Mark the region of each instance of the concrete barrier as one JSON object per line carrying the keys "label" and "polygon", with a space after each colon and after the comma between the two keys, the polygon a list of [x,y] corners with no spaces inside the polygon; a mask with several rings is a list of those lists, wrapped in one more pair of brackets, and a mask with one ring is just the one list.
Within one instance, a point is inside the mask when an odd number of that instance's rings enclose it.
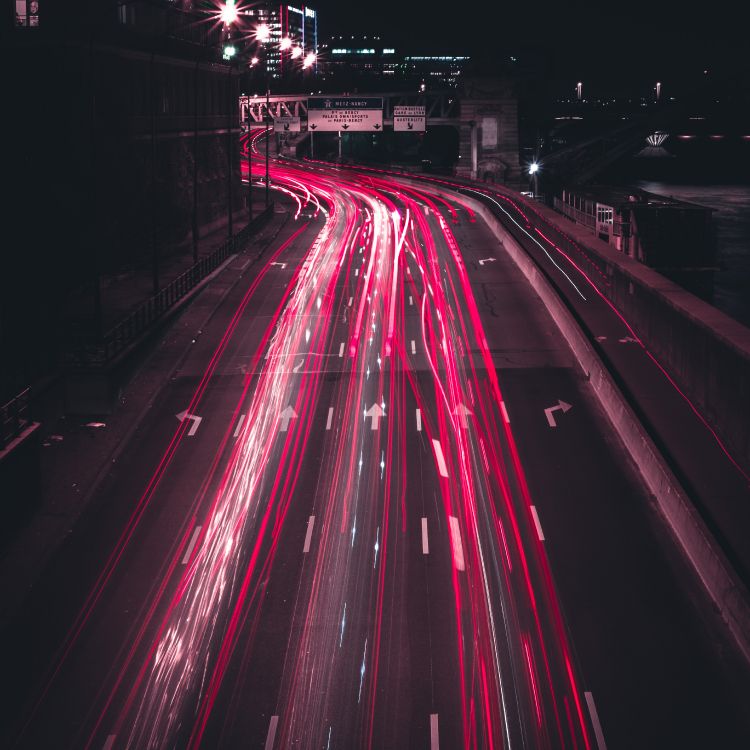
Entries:
{"label": "concrete barrier", "polygon": [[534,204],[532,208],[549,224],[584,248],[597,268],[606,270],[607,284],[600,283],[599,273],[589,274],[599,289],[625,316],[651,351],[669,370],[729,448],[733,456],[746,470],[750,470],[750,340],[750,329],[692,294],[654,270],[618,251],[586,230],[544,205]]}
{"label": "concrete barrier", "polygon": [[750,662],[750,598],[686,494],[636,416],[572,315],[535,263],[484,204],[462,194],[462,198],[486,223],[544,303],[587,377],[600,404],[641,474],[646,485],[655,498],[661,512],[704,586],[713,600],[745,658]]}

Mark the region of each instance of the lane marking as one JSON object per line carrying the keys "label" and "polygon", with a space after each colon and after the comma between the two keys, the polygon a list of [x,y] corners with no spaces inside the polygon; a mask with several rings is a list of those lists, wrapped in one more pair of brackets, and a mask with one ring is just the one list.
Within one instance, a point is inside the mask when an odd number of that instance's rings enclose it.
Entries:
{"label": "lane marking", "polygon": [[414,356],[416,353],[416,351],[415,340],[411,340],[411,351]]}
{"label": "lane marking", "polygon": [[277,731],[278,719],[279,718],[277,715],[273,715],[270,721],[269,728],[264,749],[265,750],[272,750],[274,744],[276,731]]}
{"label": "lane marking", "polygon": [[331,429],[332,419],[334,409],[333,407],[329,407],[328,415],[327,420],[326,426],[326,430],[330,430]]}
{"label": "lane marking", "polygon": [[339,352],[339,358],[341,358],[344,356],[345,344],[343,341],[340,345]]}
{"label": "lane marking", "polygon": [[537,533],[540,541],[545,541],[545,537],[543,532],[537,512],[536,507],[533,505],[530,506]]}
{"label": "lane marking", "polygon": [[584,694],[594,728],[594,730],[599,750],[606,750],[606,745],[596,706],[594,700],[593,693],[586,691]]}
{"label": "lane marking", "polygon": [[425,555],[429,554],[428,529],[427,518],[423,516],[421,520],[422,534],[422,551]]}
{"label": "lane marking", "polygon": [[355,277],[358,277],[359,273],[359,269],[357,267],[355,270]]}
{"label": "lane marking", "polygon": [[439,739],[438,718],[438,714],[430,714],[430,750],[439,750]]}
{"label": "lane marking", "polygon": [[348,307],[352,307],[353,301],[353,297],[350,297],[348,303]]}
{"label": "lane marking", "polygon": [[440,442],[437,438],[432,440],[435,454],[438,465],[440,475],[447,478],[448,474],[447,468],[444,456]]}
{"label": "lane marking", "polygon": [[315,516],[311,515],[309,518],[307,528],[306,535],[303,548],[303,553],[309,553],[312,535],[315,520]]}
{"label": "lane marking", "polygon": [[187,548],[184,556],[182,560],[182,565],[186,565],[188,562],[191,556],[199,535],[202,527],[201,525],[195,527],[191,540]]}
{"label": "lane marking", "polygon": [[409,295],[409,305],[412,306],[413,306],[413,299],[412,295]]}
{"label": "lane marking", "polygon": [[113,734],[108,736],[101,750],[111,750],[113,747],[117,736]]}
{"label": "lane marking", "polygon": [[504,421],[508,424],[510,424],[510,420],[509,417],[504,401],[501,401],[500,404],[502,414]]}
{"label": "lane marking", "polygon": [[243,425],[246,416],[245,414],[241,414],[239,418],[237,426],[234,432],[234,437],[236,438],[238,437]]}
{"label": "lane marking", "polygon": [[416,419],[417,431],[422,431],[422,426],[421,409],[417,408],[416,411]]}
{"label": "lane marking", "polygon": [[453,552],[454,564],[457,570],[461,571],[465,570],[465,565],[461,534],[458,519],[454,516],[449,516],[449,524],[452,548]]}

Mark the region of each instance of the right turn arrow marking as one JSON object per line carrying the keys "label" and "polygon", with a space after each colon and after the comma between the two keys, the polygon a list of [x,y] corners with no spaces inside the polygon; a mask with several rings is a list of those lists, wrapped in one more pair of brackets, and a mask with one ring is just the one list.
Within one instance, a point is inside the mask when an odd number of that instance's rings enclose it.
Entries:
{"label": "right turn arrow marking", "polygon": [[557,425],[553,412],[560,410],[565,413],[572,409],[573,406],[561,400],[558,400],[558,404],[554,406],[547,408],[544,410],[549,426],[553,428],[557,427]]}

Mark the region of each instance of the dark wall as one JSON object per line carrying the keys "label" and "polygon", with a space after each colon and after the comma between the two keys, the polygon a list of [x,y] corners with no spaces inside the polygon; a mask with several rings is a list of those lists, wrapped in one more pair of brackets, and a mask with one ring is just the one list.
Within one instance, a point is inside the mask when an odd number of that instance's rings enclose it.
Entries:
{"label": "dark wall", "polygon": [[[98,277],[151,262],[154,244],[161,258],[174,253],[191,253],[194,224],[200,233],[227,216],[231,149],[232,208],[239,211],[245,198],[240,182],[238,91],[237,71],[215,62],[217,50],[124,26],[71,26],[69,18],[55,26],[54,14],[41,17],[39,29],[2,29],[0,60],[4,74],[4,115],[2,119],[4,233],[0,275],[0,400],[54,369],[71,331],[71,323],[63,314],[67,298],[98,288]],[[92,306],[89,333],[96,330],[95,310]]]}

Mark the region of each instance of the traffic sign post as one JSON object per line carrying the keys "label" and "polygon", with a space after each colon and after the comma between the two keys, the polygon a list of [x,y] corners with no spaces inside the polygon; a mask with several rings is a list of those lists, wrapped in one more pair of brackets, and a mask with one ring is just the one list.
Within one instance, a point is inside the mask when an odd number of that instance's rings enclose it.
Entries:
{"label": "traffic sign post", "polygon": [[331,132],[381,132],[383,128],[383,98],[371,97],[310,97],[308,101],[308,129],[312,131]]}
{"label": "traffic sign post", "polygon": [[301,122],[300,117],[288,116],[283,116],[281,117],[274,118],[274,132],[278,133],[291,132],[301,132]]}
{"label": "traffic sign post", "polygon": [[424,104],[415,106],[393,106],[393,117],[394,131],[401,132],[413,131],[422,132],[426,131],[426,113]]}

